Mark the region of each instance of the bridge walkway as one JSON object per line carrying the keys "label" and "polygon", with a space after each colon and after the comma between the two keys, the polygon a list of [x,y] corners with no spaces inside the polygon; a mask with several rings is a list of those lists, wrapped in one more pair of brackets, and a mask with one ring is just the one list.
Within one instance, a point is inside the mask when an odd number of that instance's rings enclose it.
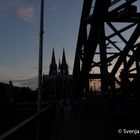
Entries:
{"label": "bridge walkway", "polygon": [[99,100],[95,102],[93,102],[88,104],[86,110],[83,110],[83,107],[80,105],[78,109],[76,114],[71,110],[71,106],[69,105],[65,106],[64,113],[64,119],[65,120],[61,119],[59,112],[58,108],[56,112],[56,117],[51,129],[50,140],[93,140],[105,140],[109,139],[118,140],[114,137],[113,136],[113,128],[110,119],[109,113],[107,107],[103,101]]}

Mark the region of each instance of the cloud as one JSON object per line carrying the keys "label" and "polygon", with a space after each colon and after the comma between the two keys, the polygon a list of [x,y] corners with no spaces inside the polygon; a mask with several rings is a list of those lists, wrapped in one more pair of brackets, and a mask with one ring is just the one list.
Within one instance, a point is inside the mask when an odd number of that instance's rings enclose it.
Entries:
{"label": "cloud", "polygon": [[16,13],[19,18],[24,20],[26,22],[31,22],[35,21],[35,8],[31,5],[26,5],[18,7]]}
{"label": "cloud", "polygon": [[34,6],[33,5],[23,1],[24,0],[0,0],[0,17],[8,16],[11,15],[12,12],[10,11],[14,10],[17,17],[22,20],[26,22],[34,22],[35,20],[35,14],[36,10]]}
{"label": "cloud", "polygon": [[21,1],[19,0],[0,0],[0,16],[6,16],[10,14],[12,8],[16,7]]}

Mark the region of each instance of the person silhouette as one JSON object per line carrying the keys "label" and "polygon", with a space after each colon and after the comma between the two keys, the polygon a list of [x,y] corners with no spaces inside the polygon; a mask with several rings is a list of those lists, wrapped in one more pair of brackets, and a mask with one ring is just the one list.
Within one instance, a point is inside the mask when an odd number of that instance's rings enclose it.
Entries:
{"label": "person silhouette", "polygon": [[62,120],[64,120],[64,109],[65,103],[63,98],[60,98],[58,102],[58,104],[60,115]]}

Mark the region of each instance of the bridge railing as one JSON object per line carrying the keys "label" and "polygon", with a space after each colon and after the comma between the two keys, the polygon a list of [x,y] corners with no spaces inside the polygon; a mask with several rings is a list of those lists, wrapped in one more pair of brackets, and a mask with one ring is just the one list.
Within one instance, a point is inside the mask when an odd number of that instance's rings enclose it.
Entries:
{"label": "bridge railing", "polygon": [[0,135],[0,140],[32,140],[43,140],[45,138],[49,138],[51,123],[53,122],[55,115],[55,109],[54,105],[51,105],[46,108],[40,111],[40,113],[37,113],[24,121],[11,129],[4,133]]}

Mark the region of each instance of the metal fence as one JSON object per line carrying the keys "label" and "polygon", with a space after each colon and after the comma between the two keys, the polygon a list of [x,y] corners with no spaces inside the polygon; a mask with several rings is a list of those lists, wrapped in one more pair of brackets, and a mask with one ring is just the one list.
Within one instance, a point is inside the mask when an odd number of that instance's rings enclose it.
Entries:
{"label": "metal fence", "polygon": [[55,109],[54,105],[51,105],[46,108],[40,111],[40,113],[37,113],[24,121],[11,129],[4,133],[0,135],[0,140],[32,140],[43,140],[45,138],[49,138],[49,136],[51,129],[50,130],[51,125],[54,120],[55,114]]}

